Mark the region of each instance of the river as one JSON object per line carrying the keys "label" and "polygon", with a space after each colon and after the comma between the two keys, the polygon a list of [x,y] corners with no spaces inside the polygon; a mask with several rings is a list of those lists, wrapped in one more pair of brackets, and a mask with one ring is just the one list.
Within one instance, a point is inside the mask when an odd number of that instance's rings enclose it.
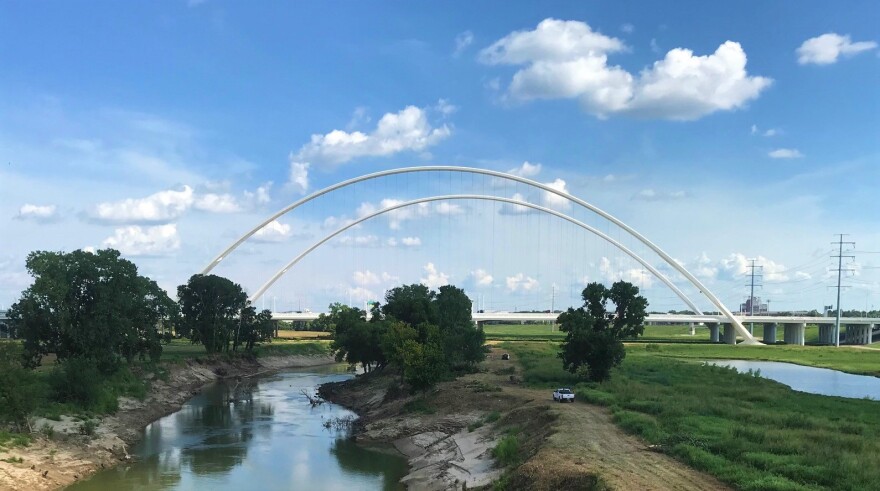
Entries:
{"label": "river", "polygon": [[742,373],[749,371],[760,371],[760,376],[785,384],[795,390],[814,394],[852,398],[868,398],[880,400],[880,378],[862,375],[856,375],[830,369],[805,366],[789,363],[779,362],[744,360],[710,360],[705,363],[731,367]]}
{"label": "river", "polygon": [[306,370],[288,371],[260,378],[248,379],[236,386],[235,382],[214,384],[190,400],[179,411],[147,425],[142,441],[130,451],[136,460],[96,474],[89,479],[68,487],[68,491],[112,490],[117,491],[198,490],[403,490],[398,480],[408,472],[406,460],[392,451],[366,448],[351,441],[346,426],[326,423],[355,417],[354,413],[329,402],[312,408],[301,390],[313,394],[319,384],[347,379],[352,375],[311,368]]}

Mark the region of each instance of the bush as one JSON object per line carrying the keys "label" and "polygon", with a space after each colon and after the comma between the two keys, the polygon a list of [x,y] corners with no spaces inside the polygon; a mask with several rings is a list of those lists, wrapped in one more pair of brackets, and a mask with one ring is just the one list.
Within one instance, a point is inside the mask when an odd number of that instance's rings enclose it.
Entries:
{"label": "bush", "polygon": [[8,343],[0,343],[0,421],[13,424],[21,428],[27,425],[27,419],[37,407],[43,396],[43,387],[36,378],[32,371],[23,368],[19,360],[20,355],[17,347]]}
{"label": "bush", "polygon": [[79,434],[89,436],[94,436],[96,430],[98,425],[96,421],[90,419],[86,419],[79,427]]}
{"label": "bush", "polygon": [[139,384],[136,380],[132,381],[130,372],[122,371],[115,373],[111,380],[112,384],[108,384],[106,378],[102,375],[95,361],[81,358],[72,358],[65,361],[54,369],[49,377],[49,382],[52,392],[52,400],[64,403],[70,403],[83,409],[103,413],[111,413],[116,411],[118,407],[116,388],[120,386],[125,393]]}
{"label": "bush", "polygon": [[492,451],[493,457],[503,466],[513,465],[518,461],[519,455],[519,443],[517,437],[514,435],[508,435],[504,437]]}

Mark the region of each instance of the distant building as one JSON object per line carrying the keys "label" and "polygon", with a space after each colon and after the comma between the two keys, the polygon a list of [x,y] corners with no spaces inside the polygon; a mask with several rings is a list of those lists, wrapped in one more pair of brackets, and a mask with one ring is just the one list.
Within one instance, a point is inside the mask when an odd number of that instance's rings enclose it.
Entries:
{"label": "distant building", "polygon": [[750,297],[746,299],[745,303],[740,304],[740,312],[744,314],[748,314],[753,313],[756,315],[762,314],[761,315],[769,313],[768,303],[762,303],[760,297]]}

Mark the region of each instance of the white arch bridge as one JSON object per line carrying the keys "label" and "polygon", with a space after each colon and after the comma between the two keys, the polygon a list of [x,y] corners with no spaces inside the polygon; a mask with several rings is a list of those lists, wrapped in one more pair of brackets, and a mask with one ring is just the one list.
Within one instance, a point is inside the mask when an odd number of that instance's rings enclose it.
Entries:
{"label": "white arch bridge", "polygon": [[[452,194],[424,197],[392,205],[366,215],[331,232],[306,249],[281,268],[250,297],[251,301],[258,299],[279,279],[287,273],[306,256],[340,234],[364,222],[385,214],[412,206],[435,201],[466,200],[486,200],[527,208],[562,219],[604,240],[639,263],[675,293],[696,315],[674,321],[656,319],[651,316],[648,321],[667,322],[706,323],[717,334],[719,325],[725,326],[725,339],[735,344],[737,337],[742,339],[744,344],[762,344],[743,326],[743,319],[735,315],[701,282],[683,266],[650,240],[625,223],[603,210],[577,197],[536,181],[512,174],[477,168],[452,166],[422,166],[387,170],[365,175],[344,181],[315,192],[283,208],[254,227],[225,249],[201,271],[207,275],[224,259],[243,243],[264,227],[280,217],[319,197],[354,184],[394,175],[433,172],[454,172],[486,176],[524,184],[532,188],[555,195],[609,221],[649,248],[667,265],[676,271],[722,314],[715,316],[705,316],[693,301],[665,275],[643,258],[617,240],[595,228],[562,212],[523,200],[490,195],[468,194]],[[555,320],[555,314],[531,314],[497,313],[493,314],[474,314],[474,319],[479,322],[494,320]],[[318,314],[276,314],[278,320],[310,320]],[[551,316],[554,318],[527,318],[522,316]],[[790,325],[806,322],[792,318]],[[877,322],[865,322],[852,325],[872,325]],[[749,317],[748,322],[758,322],[756,318]],[[792,339],[798,338],[796,334],[792,334]],[[494,317],[514,316],[507,318]]]}

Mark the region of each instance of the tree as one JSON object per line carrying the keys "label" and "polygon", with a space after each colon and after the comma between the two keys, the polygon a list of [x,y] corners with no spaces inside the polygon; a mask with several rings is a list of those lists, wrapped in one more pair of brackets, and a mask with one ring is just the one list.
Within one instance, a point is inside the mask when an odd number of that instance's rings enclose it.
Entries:
{"label": "tree", "polygon": [[42,396],[42,386],[33,371],[23,368],[21,362],[21,355],[15,343],[1,342],[0,347],[0,421],[13,424],[20,429],[28,426],[28,418],[38,406]]}
{"label": "tree", "polygon": [[249,314],[244,311],[250,306],[247,297],[240,285],[220,276],[196,274],[192,276],[186,284],[178,287],[178,300],[181,316],[179,324],[182,331],[188,333],[193,342],[203,344],[209,354],[229,351],[230,344],[235,344],[236,336],[240,335],[242,322]]}
{"label": "tree", "polygon": [[[589,283],[581,294],[585,304],[577,309],[570,308],[559,316],[557,320],[560,330],[567,333],[558,356],[562,359],[564,368],[572,373],[579,373],[594,381],[608,380],[612,368],[620,364],[626,355],[622,340],[628,338],[635,338],[643,333],[647,306],[647,300],[639,294],[639,288],[627,282],[618,281],[609,289],[598,283]],[[609,300],[615,308],[609,312],[608,307]]]}
{"label": "tree", "polygon": [[393,288],[386,293],[385,299],[386,303],[381,309],[384,315],[405,323],[414,327],[424,323],[431,324],[436,324],[438,315],[434,301],[437,294],[423,284],[413,284]]}
{"label": "tree", "polygon": [[472,303],[463,290],[451,285],[440,286],[434,301],[442,344],[447,363],[451,367],[462,365],[472,366],[485,359],[485,335],[482,328],[475,326],[472,319]]}
{"label": "tree", "polygon": [[9,310],[12,326],[23,339],[25,366],[32,367],[38,366],[43,355],[54,352],[59,359],[80,358],[92,360],[104,374],[115,371],[122,359],[130,362],[136,357],[149,356],[156,361],[161,353],[161,345],[156,326],[173,318],[175,314],[174,304],[155,282],[138,274],[136,266],[128,260],[122,259],[118,250],[106,249],[94,253],[78,250],[69,253],[36,251],[28,255],[26,267],[35,281]]}

